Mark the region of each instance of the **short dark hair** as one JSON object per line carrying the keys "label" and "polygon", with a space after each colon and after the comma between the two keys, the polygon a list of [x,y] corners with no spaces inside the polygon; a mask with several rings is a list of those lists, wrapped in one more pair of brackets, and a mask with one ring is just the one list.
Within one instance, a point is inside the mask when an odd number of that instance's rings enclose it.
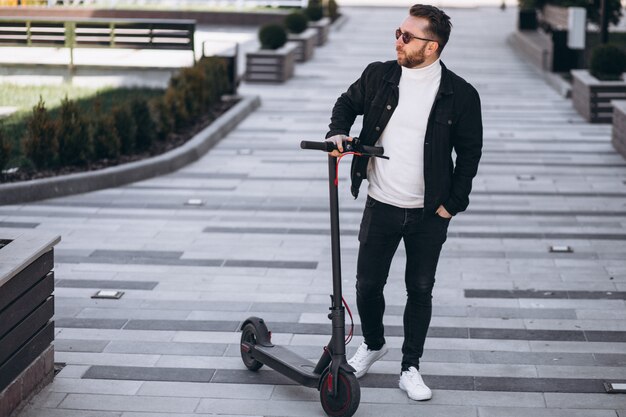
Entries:
{"label": "short dark hair", "polygon": [[438,8],[430,5],[416,4],[409,9],[410,16],[428,19],[429,23],[426,35],[430,37],[434,37],[438,42],[438,54],[440,55],[449,39],[452,26],[449,16],[444,12]]}

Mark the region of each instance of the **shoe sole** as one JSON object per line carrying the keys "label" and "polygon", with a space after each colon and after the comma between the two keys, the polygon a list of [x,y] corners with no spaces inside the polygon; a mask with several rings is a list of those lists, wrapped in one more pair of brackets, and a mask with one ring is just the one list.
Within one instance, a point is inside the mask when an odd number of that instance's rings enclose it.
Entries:
{"label": "shoe sole", "polygon": [[388,353],[388,348],[387,348],[379,354],[379,356],[370,363],[370,365],[366,367],[366,368],[359,372],[355,372],[354,374],[357,379],[360,378],[366,374],[371,366],[377,361],[379,360],[383,357]]}
{"label": "shoe sole", "polygon": [[411,400],[418,401],[423,401],[430,400],[432,397],[432,393],[429,395],[420,397],[416,397],[412,396],[400,380],[399,384],[399,388],[403,391],[406,392],[408,396]]}

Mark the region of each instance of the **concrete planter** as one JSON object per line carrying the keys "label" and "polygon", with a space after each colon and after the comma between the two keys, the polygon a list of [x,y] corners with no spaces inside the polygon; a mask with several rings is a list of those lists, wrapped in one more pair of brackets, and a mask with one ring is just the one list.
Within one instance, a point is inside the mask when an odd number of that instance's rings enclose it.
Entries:
{"label": "concrete planter", "polygon": [[281,83],[292,77],[294,72],[297,46],[299,45],[295,43],[289,42],[284,46],[276,50],[261,50],[246,54],[246,81],[251,82]]}
{"label": "concrete planter", "polygon": [[612,143],[615,149],[626,159],[626,100],[614,100],[612,102],[613,110]]}
{"label": "concrete planter", "polygon": [[327,42],[328,38],[330,32],[331,22],[330,18],[325,17],[320,20],[313,22],[309,22],[309,27],[313,29],[317,30],[317,46],[322,46]]}
{"label": "concrete planter", "polygon": [[54,372],[54,349],[52,345],[54,338],[54,323],[52,319],[54,312],[54,271],[53,246],[60,242],[60,237],[29,231],[2,231],[0,235],[0,416],[8,416],[21,406],[23,402],[53,380]]}
{"label": "concrete planter", "polygon": [[288,40],[293,43],[297,44],[296,55],[296,62],[305,62],[309,60],[313,57],[315,47],[317,43],[318,39],[318,33],[316,29],[310,28],[300,34],[288,34]]}
{"label": "concrete planter", "polygon": [[573,104],[578,113],[591,123],[611,123],[613,115],[612,100],[619,100],[626,99],[626,81],[602,81],[593,76],[586,70],[572,70],[572,96]]}

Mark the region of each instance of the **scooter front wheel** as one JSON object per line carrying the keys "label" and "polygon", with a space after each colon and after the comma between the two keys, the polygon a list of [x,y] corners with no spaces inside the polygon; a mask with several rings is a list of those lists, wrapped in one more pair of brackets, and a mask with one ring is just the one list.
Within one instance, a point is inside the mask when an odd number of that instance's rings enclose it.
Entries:
{"label": "scooter front wheel", "polygon": [[[353,373],[347,373],[340,369],[338,376],[338,381],[333,381],[331,373],[327,372],[323,377],[323,381],[320,391],[320,399],[322,407],[329,417],[351,417],[356,411],[360,402],[360,388],[358,380]],[[337,395],[333,395],[333,384],[337,383]]]}
{"label": "scooter front wheel", "polygon": [[240,350],[242,359],[244,364],[248,369],[252,371],[256,371],[260,369],[264,364],[254,359],[250,353],[250,346],[256,345],[257,341],[257,329],[252,323],[248,323],[243,327],[242,332],[240,346]]}

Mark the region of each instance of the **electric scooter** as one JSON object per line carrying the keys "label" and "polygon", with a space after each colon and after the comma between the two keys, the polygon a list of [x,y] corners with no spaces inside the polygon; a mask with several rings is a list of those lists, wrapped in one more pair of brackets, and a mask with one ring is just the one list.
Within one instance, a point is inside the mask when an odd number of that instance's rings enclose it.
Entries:
{"label": "electric scooter", "polygon": [[[345,310],[343,306],[341,273],[339,216],[337,174],[338,158],[328,155],[330,206],[332,271],[333,291],[329,317],[332,323],[332,333],[329,343],[324,347],[322,355],[316,364],[283,347],[272,344],[270,331],[262,318],[250,317],[243,322],[240,347],[242,360],[247,368],[252,371],[258,371],[264,364],[302,385],[319,389],[321,404],[325,412],[332,417],[351,417],[356,411],[360,402],[360,386],[354,374],[355,370],[347,363],[345,349]],[[363,146],[356,137],[352,142],[343,142],[344,154],[352,154],[383,157],[383,147]],[[301,141],[301,148],[329,152],[337,149],[333,142],[319,142]],[[351,329],[348,339],[353,334]]]}

